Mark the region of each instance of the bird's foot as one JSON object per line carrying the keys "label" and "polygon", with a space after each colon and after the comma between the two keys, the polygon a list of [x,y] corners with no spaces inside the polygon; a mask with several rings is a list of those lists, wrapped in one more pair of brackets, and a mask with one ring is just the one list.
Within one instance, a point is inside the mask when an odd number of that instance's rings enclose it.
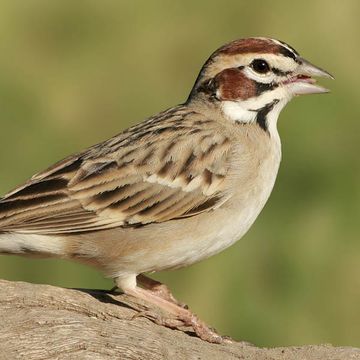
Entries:
{"label": "bird's foot", "polygon": [[127,294],[143,300],[147,304],[151,304],[156,306],[162,310],[161,312],[156,311],[149,308],[145,311],[140,311],[133,317],[144,317],[152,321],[156,324],[179,330],[184,331],[186,327],[191,327],[197,336],[203,340],[212,343],[227,343],[232,341],[229,338],[220,336],[216,331],[207,325],[189,310],[178,305],[178,304],[158,296],[155,292],[138,287],[134,288],[130,288],[125,290],[126,295]]}
{"label": "bird's foot", "polygon": [[[213,329],[208,326],[187,308],[187,306],[177,301],[166,286],[159,282],[146,277],[143,274],[136,277],[138,282],[143,287],[135,286],[127,286],[128,282],[122,282],[123,279],[115,279],[116,283],[126,294],[142,300],[145,309],[135,309],[137,312],[133,318],[140,317],[144,317],[152,321],[157,324],[186,332],[186,328],[191,327],[197,336],[203,340],[212,343],[228,343],[233,341],[230,338],[221,336]],[[148,305],[154,305],[158,308],[153,309]]]}
{"label": "bird's foot", "polygon": [[136,314],[134,318],[140,317],[144,317],[152,321],[158,325],[164,326],[173,329],[184,331],[186,327],[191,327],[197,336],[201,339],[208,342],[213,343],[221,344],[222,343],[232,343],[233,341],[230,337],[222,336],[217,333],[214,329],[210,327],[202,321],[194,314],[187,310],[188,314],[180,314],[176,317],[167,317],[156,314],[151,311],[142,311]]}
{"label": "bird's foot", "polygon": [[183,319],[178,317],[178,320],[182,320],[185,325],[191,326],[194,331],[198,337],[205,341],[212,343],[216,343],[218,344],[232,342],[229,337],[224,337],[218,334],[215,329],[209,327],[206,323],[199,319],[196,315],[189,311],[188,310],[189,314]]}

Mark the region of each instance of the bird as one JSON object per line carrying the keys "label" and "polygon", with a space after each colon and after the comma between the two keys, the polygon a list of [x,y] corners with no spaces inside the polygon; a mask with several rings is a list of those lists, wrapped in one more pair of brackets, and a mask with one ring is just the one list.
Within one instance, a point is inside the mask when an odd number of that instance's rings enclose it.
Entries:
{"label": "bird", "polygon": [[55,257],[73,260],[93,266],[112,279],[121,291],[157,307],[170,314],[156,321],[172,326],[170,315],[179,323],[193,328],[198,337],[206,341],[220,343],[225,339],[174,298],[167,286],[150,278],[145,274],[185,267],[216,254],[233,244],[245,234],[258,216],[268,199],[275,183],[281,159],[281,143],[277,127],[277,122],[280,112],[291,99],[298,95],[326,93],[330,91],[316,83],[315,77],[334,78],[329,73],[306,60],[291,46],[279,40],[262,37],[254,37],[234,40],[218,48],[204,64],[186,101],[157,114],[100,143],[67,157],[33,176],[26,182],[0,199],[0,253],[46,258]]}

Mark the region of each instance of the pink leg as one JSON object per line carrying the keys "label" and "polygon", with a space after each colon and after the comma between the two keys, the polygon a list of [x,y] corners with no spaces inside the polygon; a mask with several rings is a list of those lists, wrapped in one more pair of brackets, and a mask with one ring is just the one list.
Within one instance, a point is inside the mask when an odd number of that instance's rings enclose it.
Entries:
{"label": "pink leg", "polygon": [[[173,315],[176,318],[155,317],[152,315],[142,315],[159,324],[174,328],[178,328],[182,326],[191,326],[200,339],[213,343],[231,342],[229,339],[224,338],[211,329],[193,313],[191,311],[180,306],[177,303],[160,296],[156,292],[136,286],[136,277],[124,279],[117,278],[115,280],[119,288],[123,290],[125,294],[130,295],[136,298],[141,299],[146,302],[152,304],[165,311]],[[155,282],[155,286],[163,285],[162,284],[147,278],[146,282],[151,285]]]}
{"label": "pink leg", "polygon": [[177,305],[183,308],[188,308],[188,306],[187,305],[180,302],[173,296],[171,292],[167,286],[142,274],[141,274],[137,276],[137,281],[141,286],[150,291],[159,297]]}

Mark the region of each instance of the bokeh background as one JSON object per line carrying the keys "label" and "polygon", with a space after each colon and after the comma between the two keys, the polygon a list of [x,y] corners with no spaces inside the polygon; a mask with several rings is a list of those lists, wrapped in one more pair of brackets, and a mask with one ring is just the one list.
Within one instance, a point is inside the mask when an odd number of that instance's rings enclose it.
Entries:
{"label": "bokeh background", "polygon": [[[78,1],[8,1],[0,0],[0,190],[3,194],[53,162],[102,140],[159,111],[185,100],[203,61],[220,45],[238,37],[267,36],[281,39],[292,45],[305,57],[334,74],[337,81],[321,81],[333,91],[330,95],[302,97],[294,100],[281,114],[279,126],[283,144],[283,161],[276,185],[269,202],[251,230],[241,241],[219,255],[186,269],[154,275],[170,286],[179,299],[189,304],[193,310],[222,333],[263,346],[314,343],[360,346],[360,171],[359,156],[360,144],[359,69],[360,47],[360,2],[356,0],[336,1],[204,1],[98,1],[94,0]],[[113,283],[91,268],[69,262],[54,260],[30,260],[16,257],[0,256],[0,278],[45,283],[68,287],[111,288]]]}

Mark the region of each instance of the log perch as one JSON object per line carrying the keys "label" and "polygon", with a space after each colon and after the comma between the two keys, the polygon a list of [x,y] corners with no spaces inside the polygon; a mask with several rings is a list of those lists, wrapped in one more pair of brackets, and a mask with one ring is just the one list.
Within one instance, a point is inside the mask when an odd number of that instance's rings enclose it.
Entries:
{"label": "log perch", "polygon": [[158,360],[163,359],[218,360],[252,359],[261,360],[341,360],[360,359],[360,349],[348,347],[333,347],[329,345],[312,345],[291,347],[259,348],[248,343],[240,342],[218,345],[205,342],[194,336],[193,332],[174,330],[161,326],[141,316],[145,311],[155,319],[159,314],[159,310],[151,307],[140,301],[125,295],[115,295],[102,290],[70,289],[50,286],[0,280],[0,359],[24,359],[28,360],[59,359],[85,359]]}

